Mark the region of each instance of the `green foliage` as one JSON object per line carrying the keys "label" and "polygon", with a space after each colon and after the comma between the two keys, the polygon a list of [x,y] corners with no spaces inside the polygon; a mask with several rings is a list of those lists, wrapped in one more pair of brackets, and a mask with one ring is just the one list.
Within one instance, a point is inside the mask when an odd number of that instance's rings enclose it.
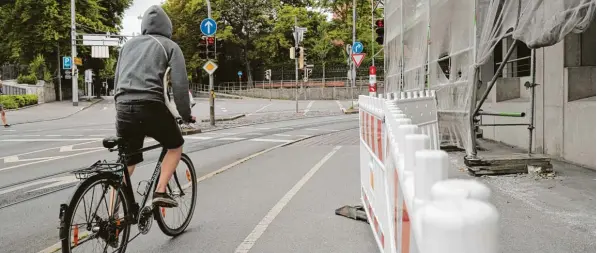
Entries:
{"label": "green foliage", "polygon": [[37,80],[38,80],[36,76],[31,74],[25,75],[22,74],[18,76],[17,81],[18,83],[23,84],[29,84],[33,85],[37,84]]}
{"label": "green foliage", "polygon": [[107,79],[113,79],[115,74],[116,63],[116,59],[114,59],[111,55],[111,57],[105,60],[104,63],[104,68],[101,69],[99,73],[100,79],[104,80]]}
{"label": "green foliage", "polygon": [[[65,0],[12,0],[0,5],[0,54],[0,63],[15,63],[26,64],[31,63],[37,59],[39,55],[44,56],[47,73],[44,71],[36,73],[38,79],[51,81],[52,73],[60,67],[55,59],[59,50],[61,56],[70,53],[70,2]],[[131,5],[133,0],[76,0],[76,13],[77,33],[81,34],[90,33],[116,33],[120,30],[124,11]],[[90,58],[90,47],[79,47],[78,56],[84,59],[85,68],[101,68],[101,62],[86,61]]]}
{"label": "green foliage", "polygon": [[14,109],[26,106],[38,104],[38,99],[37,95],[28,94],[30,95],[28,95],[6,95],[0,96],[0,103],[3,104],[4,108],[9,109]]}

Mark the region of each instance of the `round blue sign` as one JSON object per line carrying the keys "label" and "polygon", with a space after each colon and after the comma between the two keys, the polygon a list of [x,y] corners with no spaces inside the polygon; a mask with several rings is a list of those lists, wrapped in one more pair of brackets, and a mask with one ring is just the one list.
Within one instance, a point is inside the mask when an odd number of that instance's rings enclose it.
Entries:
{"label": "round blue sign", "polygon": [[217,29],[217,24],[214,20],[210,18],[206,18],[201,22],[200,27],[202,33],[207,36],[210,36],[216,33]]}
{"label": "round blue sign", "polygon": [[352,48],[353,53],[362,53],[362,52],[364,48],[363,44],[360,42],[355,42],[352,47]]}
{"label": "round blue sign", "polygon": [[242,71],[238,71],[237,74],[240,78],[242,75]]}

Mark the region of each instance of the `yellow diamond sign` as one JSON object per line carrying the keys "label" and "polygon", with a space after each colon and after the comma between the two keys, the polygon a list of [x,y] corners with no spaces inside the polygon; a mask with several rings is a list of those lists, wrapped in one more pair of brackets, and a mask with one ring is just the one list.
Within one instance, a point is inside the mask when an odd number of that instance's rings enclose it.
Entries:
{"label": "yellow diamond sign", "polygon": [[203,69],[210,75],[212,75],[218,67],[219,66],[210,60],[209,60],[204,64]]}

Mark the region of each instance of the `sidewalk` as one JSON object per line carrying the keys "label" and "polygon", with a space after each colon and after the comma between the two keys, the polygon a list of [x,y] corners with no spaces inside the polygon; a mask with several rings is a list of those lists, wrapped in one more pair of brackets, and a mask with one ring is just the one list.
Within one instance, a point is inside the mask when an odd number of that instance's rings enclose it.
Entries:
{"label": "sidewalk", "polygon": [[9,124],[14,125],[44,121],[58,119],[70,116],[94,104],[102,101],[102,99],[95,99],[90,102],[86,101],[79,101],[79,103],[76,107],[72,105],[72,101],[61,101],[46,103],[20,110],[8,111],[6,113],[7,120]]}
{"label": "sidewalk", "polygon": [[[544,176],[540,177],[526,174],[499,176],[485,176],[478,178],[492,189],[492,202],[497,208],[500,214],[501,236],[500,252],[513,253],[517,252],[526,253],[538,252],[545,253],[568,253],[595,252],[595,242],[596,216],[595,197],[596,175],[595,171],[552,159],[555,175]],[[471,178],[466,172],[463,162],[464,152],[449,152],[452,165],[449,174],[449,178]],[[515,152],[524,153],[524,151],[508,147],[502,144],[480,140],[479,145],[488,150],[479,153],[506,154]]]}

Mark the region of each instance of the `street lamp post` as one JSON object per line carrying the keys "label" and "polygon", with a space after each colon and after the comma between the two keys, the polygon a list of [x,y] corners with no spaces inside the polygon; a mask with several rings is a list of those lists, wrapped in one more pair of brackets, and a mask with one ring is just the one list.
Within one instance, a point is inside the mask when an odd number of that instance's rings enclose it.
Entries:
{"label": "street lamp post", "polygon": [[75,7],[75,0],[71,0],[71,58],[72,74],[71,78],[72,80],[72,96],[73,106],[78,106],[78,73],[76,64],[74,64],[75,58],[77,57],[76,38]]}

